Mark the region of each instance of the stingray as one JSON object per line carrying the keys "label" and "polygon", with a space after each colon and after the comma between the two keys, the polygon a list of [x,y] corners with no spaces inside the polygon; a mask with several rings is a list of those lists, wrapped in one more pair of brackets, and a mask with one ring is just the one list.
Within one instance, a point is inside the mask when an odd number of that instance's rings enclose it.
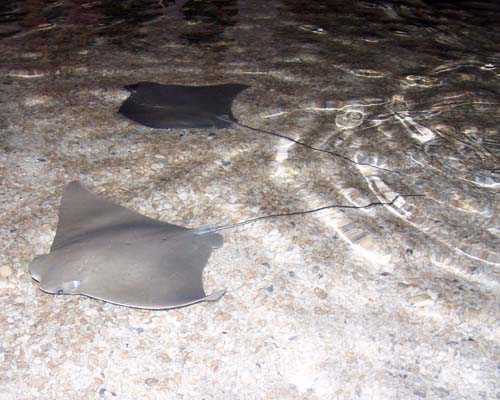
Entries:
{"label": "stingray", "polygon": [[202,272],[213,250],[222,246],[224,240],[220,234],[213,232],[199,233],[195,230],[155,220],[99,198],[75,180],[64,188],[60,209],[57,231],[49,254],[35,258],[30,267],[31,276],[39,283],[40,290],[53,294],[79,294],[124,306],[148,309],[166,309],[184,306],[199,302],[218,300],[226,291],[219,291],[209,296],[205,294],[202,283]]}
{"label": "stingray", "polygon": [[231,111],[231,106],[234,99],[240,92],[250,87],[242,84],[226,84],[207,86],[164,85],[151,82],[141,82],[136,84],[124,86],[131,94],[127,100],[122,104],[118,112],[131,120],[148,127],[165,129],[172,128],[226,128],[236,120]]}
{"label": "stingray", "polygon": [[129,119],[144,126],[157,129],[194,128],[226,128],[233,124],[257,133],[269,135],[287,140],[311,150],[329,154],[356,165],[369,167],[389,172],[399,172],[365,163],[360,163],[341,154],[328,150],[315,147],[280,133],[264,130],[239,123],[232,113],[231,106],[234,99],[238,94],[251,86],[236,83],[207,86],[166,85],[152,82],[140,82],[125,87],[131,94],[120,107],[118,112]]}
{"label": "stingray", "polygon": [[223,246],[223,237],[217,232],[269,218],[307,214],[331,208],[366,208],[378,205],[391,205],[400,197],[417,195],[398,195],[389,203],[376,202],[363,206],[341,205],[330,205],[311,210],[266,215],[240,222],[212,227],[188,228],[155,220],[100,198],[87,189],[78,180],[68,184],[63,191],[56,234],[49,253],[35,258],[30,265],[30,274],[44,292],[57,295],[82,295],[112,303],[129,307],[155,310],[181,307],[204,301],[217,301],[226,291],[221,290],[207,296],[203,290],[202,273],[213,250]]}

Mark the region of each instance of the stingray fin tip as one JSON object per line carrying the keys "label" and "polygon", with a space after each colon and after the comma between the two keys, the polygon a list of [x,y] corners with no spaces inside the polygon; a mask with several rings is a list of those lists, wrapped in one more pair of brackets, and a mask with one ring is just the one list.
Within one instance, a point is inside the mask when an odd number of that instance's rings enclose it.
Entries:
{"label": "stingray fin tip", "polygon": [[208,296],[203,299],[203,301],[212,302],[218,301],[222,296],[226,293],[227,289],[223,289],[215,292]]}

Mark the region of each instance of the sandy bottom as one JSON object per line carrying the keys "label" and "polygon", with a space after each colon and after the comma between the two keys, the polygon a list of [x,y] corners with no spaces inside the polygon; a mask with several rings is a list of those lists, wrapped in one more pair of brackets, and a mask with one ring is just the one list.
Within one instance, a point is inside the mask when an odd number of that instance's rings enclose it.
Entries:
{"label": "sandy bottom", "polygon": [[[44,8],[47,19],[18,26],[4,17],[0,42],[0,204],[0,398],[5,399],[440,399],[500,399],[498,124],[499,97],[498,28],[493,22],[493,5],[459,9],[451,5],[435,8],[417,3],[273,1],[202,2],[212,13],[189,8],[196,2],[151,2],[123,17],[104,17],[98,1],[79,6],[58,2]],[[213,253],[204,272],[205,292],[228,289],[219,301],[166,311],[147,311],[121,307],[80,296],[53,296],[40,291],[27,270],[34,257],[48,252],[54,237],[62,188],[76,178],[102,197],[158,220],[190,227],[227,224],[265,215],[312,209],[332,204],[355,206],[391,201],[399,194],[420,194],[424,197],[402,197],[391,205],[360,209],[330,209],[311,214],[269,219],[223,232],[225,245]],[[115,113],[128,94],[122,86],[142,81],[192,85],[239,83],[251,86],[237,97],[231,110],[241,123],[282,134],[373,168],[234,125],[227,129],[155,130],[137,125]],[[22,4],[34,16],[40,12]]]}

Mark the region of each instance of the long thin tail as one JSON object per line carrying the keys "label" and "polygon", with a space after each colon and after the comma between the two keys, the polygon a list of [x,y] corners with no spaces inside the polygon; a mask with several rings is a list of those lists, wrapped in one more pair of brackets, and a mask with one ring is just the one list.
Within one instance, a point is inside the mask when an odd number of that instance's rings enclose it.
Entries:
{"label": "long thin tail", "polygon": [[258,217],[247,220],[225,225],[222,225],[211,227],[206,226],[197,228],[195,233],[200,234],[215,232],[219,232],[223,230],[229,229],[245,225],[254,223],[261,220],[272,218],[291,216],[308,214],[318,212],[323,210],[335,208],[352,209],[366,209],[371,207],[384,205],[389,206],[394,204],[399,198],[408,197],[426,197],[425,195],[419,194],[398,194],[389,202],[372,202],[366,205],[361,206],[347,205],[329,205],[314,209],[307,210],[272,214]]}
{"label": "long thin tail", "polygon": [[323,149],[312,146],[282,134],[253,127],[228,119],[222,116],[216,116],[216,118],[229,123],[235,124],[239,126],[255,132],[269,135],[288,140],[294,143],[309,149],[315,151],[326,153],[342,159],[351,163],[362,166],[373,168],[384,171],[394,173],[401,173],[398,171],[389,169],[369,164],[361,163],[355,161],[345,156],[338,153]]}

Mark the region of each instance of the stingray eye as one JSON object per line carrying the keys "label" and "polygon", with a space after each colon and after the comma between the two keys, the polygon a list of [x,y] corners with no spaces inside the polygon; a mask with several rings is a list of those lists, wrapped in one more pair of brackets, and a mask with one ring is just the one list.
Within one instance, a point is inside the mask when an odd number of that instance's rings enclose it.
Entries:
{"label": "stingray eye", "polygon": [[63,289],[58,289],[56,293],[58,295],[63,295],[64,293]]}

